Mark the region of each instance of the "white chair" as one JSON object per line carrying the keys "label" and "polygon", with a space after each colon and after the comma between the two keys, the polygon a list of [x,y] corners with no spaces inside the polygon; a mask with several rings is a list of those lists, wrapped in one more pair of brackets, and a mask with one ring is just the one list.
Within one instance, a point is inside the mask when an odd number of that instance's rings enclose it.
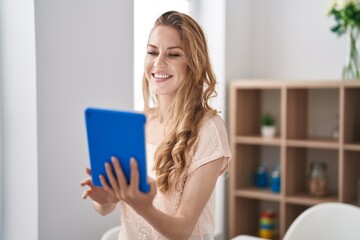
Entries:
{"label": "white chair", "polygon": [[265,239],[253,236],[247,235],[239,235],[235,237],[230,240],[265,240]]}
{"label": "white chair", "polygon": [[120,226],[116,226],[114,227],[113,227],[108,230],[102,235],[101,240],[118,240],[119,230],[120,232]]}
{"label": "white chair", "polygon": [[360,240],[360,208],[353,205],[342,203],[333,202],[331,203],[324,203],[318,204],[309,208],[300,214],[290,226],[285,234],[283,240],[356,240]]}

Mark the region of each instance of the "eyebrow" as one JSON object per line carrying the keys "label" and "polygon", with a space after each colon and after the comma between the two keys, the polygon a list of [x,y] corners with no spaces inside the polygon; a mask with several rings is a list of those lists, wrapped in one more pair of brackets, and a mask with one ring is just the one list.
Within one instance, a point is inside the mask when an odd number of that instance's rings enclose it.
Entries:
{"label": "eyebrow", "polygon": [[[170,46],[172,47],[168,47],[167,50],[178,49],[182,50],[183,49],[179,46]],[[148,44],[148,46],[158,49],[158,47],[154,45],[150,44]]]}

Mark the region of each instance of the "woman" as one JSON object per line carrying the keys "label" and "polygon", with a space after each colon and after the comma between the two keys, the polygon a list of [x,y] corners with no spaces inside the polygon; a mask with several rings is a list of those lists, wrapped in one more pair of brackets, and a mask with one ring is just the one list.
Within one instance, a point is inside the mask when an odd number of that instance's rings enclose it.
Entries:
{"label": "woman", "polygon": [[[214,239],[214,223],[215,201],[214,190],[218,176],[227,171],[231,155],[228,144],[225,126],[223,121],[209,105],[209,100],[216,95],[215,88],[216,80],[214,76],[208,54],[206,39],[200,26],[189,16],[175,11],[171,11],[163,14],[157,19],[149,37],[145,62],[143,82],[143,91],[145,107],[144,111],[147,117],[146,132],[147,165],[151,189],[149,193],[141,193],[138,188],[138,171],[135,159],[131,159],[131,180],[128,186],[118,160],[114,157],[111,162],[115,169],[116,177],[112,174],[110,164],[106,164],[107,175],[110,181],[110,186],[106,182],[104,176],[99,177],[104,188],[93,187],[91,179],[84,180],[81,185],[91,187],[83,192],[83,198],[90,197],[93,201],[96,211],[103,215],[111,213],[118,203],[120,207],[121,227],[119,239]],[[155,102],[156,107],[150,107],[151,100]]]}

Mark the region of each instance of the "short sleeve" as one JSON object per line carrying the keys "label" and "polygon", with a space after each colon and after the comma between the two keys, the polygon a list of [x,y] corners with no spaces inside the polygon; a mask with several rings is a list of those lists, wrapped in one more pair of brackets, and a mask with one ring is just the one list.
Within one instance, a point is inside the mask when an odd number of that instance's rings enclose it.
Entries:
{"label": "short sleeve", "polygon": [[190,152],[191,161],[188,170],[188,174],[197,169],[205,164],[218,159],[224,157],[223,163],[219,175],[221,175],[227,171],[228,171],[231,158],[232,157],[228,141],[227,133],[223,119],[220,116],[216,115],[204,121],[204,122],[200,128],[199,134],[196,143],[193,148]]}

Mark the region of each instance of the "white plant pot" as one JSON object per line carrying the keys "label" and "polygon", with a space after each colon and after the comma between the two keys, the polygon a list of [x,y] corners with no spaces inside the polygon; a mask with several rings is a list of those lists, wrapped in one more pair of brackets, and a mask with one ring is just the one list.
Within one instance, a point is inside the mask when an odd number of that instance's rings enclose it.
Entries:
{"label": "white plant pot", "polygon": [[275,126],[263,126],[262,125],[261,130],[262,137],[269,138],[273,138],[275,135]]}

